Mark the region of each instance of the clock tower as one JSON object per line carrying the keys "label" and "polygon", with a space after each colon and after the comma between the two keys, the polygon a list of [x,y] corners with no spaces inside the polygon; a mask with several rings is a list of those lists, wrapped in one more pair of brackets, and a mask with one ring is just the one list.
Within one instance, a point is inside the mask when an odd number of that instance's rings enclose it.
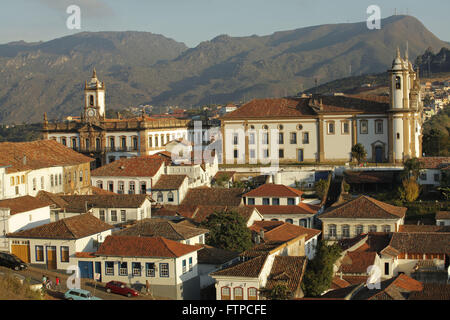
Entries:
{"label": "clock tower", "polygon": [[84,92],[85,98],[84,116],[84,120],[88,122],[98,121],[105,118],[105,87],[104,82],[100,82],[97,77],[95,68],[94,68],[92,76],[89,82],[86,80]]}

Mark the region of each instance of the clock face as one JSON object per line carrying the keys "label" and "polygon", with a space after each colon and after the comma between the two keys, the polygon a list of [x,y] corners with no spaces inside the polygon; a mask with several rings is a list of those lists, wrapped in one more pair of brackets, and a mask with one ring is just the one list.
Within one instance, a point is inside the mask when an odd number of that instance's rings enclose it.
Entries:
{"label": "clock face", "polygon": [[94,109],[90,109],[87,111],[87,115],[90,117],[94,117],[96,112],[95,111]]}

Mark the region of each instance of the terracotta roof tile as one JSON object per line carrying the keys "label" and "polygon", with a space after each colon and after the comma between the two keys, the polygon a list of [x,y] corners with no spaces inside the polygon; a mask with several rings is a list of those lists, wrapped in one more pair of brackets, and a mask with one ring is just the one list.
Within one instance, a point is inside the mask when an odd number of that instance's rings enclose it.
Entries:
{"label": "terracotta roof tile", "polygon": [[221,206],[237,206],[241,205],[242,201],[242,195],[244,190],[239,188],[233,188],[229,189],[225,188],[220,188],[198,187],[198,188],[190,188],[181,204],[182,205],[198,205]]}
{"label": "terracotta roof tile", "polygon": [[377,253],[375,252],[347,252],[341,261],[341,265],[338,272],[342,272],[345,274],[366,274],[368,267],[374,264]]}
{"label": "terracotta roof tile", "polygon": [[423,283],[423,287],[422,291],[415,291],[411,293],[408,299],[411,300],[445,300],[450,301],[450,284],[432,283]]}
{"label": "terracotta roof tile", "polygon": [[141,257],[153,257],[176,258],[201,249],[201,246],[195,245],[188,245],[175,241],[166,239],[162,237],[148,237],[126,236],[108,236],[102,244],[95,255],[104,256]]}
{"label": "terracotta roof tile", "polygon": [[[420,254],[450,254],[450,233],[440,232],[417,233],[409,232],[398,232],[393,234],[392,238],[389,245],[386,249],[392,249],[401,253]],[[382,252],[387,253],[384,249]]]}
{"label": "terracotta roof tile", "polygon": [[214,276],[230,276],[235,277],[254,278],[258,278],[261,271],[267,259],[267,255],[261,255],[252,259],[242,262],[219,271],[214,272],[209,275]]}
{"label": "terracotta roof tile", "polygon": [[424,233],[431,232],[450,232],[450,226],[427,225],[426,225],[400,225],[399,228],[399,232],[411,232],[415,233],[420,232],[418,233],[426,232]]}
{"label": "terracotta roof tile", "polygon": [[215,180],[224,179],[229,180],[235,175],[236,171],[219,171],[215,174],[214,178]]}
{"label": "terracotta roof tile", "polygon": [[264,184],[259,187],[243,195],[245,197],[300,197],[303,193],[302,191],[292,188],[288,186],[277,184]]}
{"label": "terracotta roof tile", "polygon": [[306,235],[305,241],[308,241],[313,237],[321,233],[321,230],[312,229],[283,222],[279,222],[275,226],[274,221],[255,221],[253,225],[249,228],[253,231],[258,233],[262,230],[264,230],[264,240],[271,241],[288,241],[302,235]]}
{"label": "terracotta roof tile", "polygon": [[45,207],[50,206],[50,202],[43,199],[39,199],[28,195],[24,196],[10,199],[0,200],[0,208],[10,208],[10,214],[12,215],[25,212]]}
{"label": "terracotta roof tile", "polygon": [[111,163],[105,165],[96,169],[91,172],[91,177],[110,176],[133,177],[153,177],[159,170],[164,163],[161,159],[154,158],[150,156],[140,156],[131,158],[117,160]]}
{"label": "terracotta roof tile", "polygon": [[305,271],[307,263],[307,258],[298,256],[276,256],[273,263],[270,273],[267,280],[266,287],[268,289],[273,288],[277,284],[285,284],[289,290],[293,293],[297,291],[300,287]]}
{"label": "terracotta roof tile", "polygon": [[87,157],[53,140],[36,140],[38,141],[26,142],[6,142],[0,143],[0,166],[10,166],[5,170],[8,173],[45,168],[56,166],[61,166],[76,165],[84,163],[89,163],[95,159]]}
{"label": "terracotta roof tile", "polygon": [[30,238],[53,239],[65,239],[69,240],[82,238],[112,229],[112,226],[102,221],[90,214],[83,214],[63,219],[33,228],[8,234],[8,237],[15,238]]}
{"label": "terracotta roof tile", "polygon": [[421,163],[423,168],[426,169],[439,169],[445,167],[447,167],[450,163],[450,157],[425,157],[421,158],[418,159]]}
{"label": "terracotta roof tile", "polygon": [[450,219],[450,211],[438,211],[436,214],[435,219],[437,220],[441,220]]}
{"label": "terracotta roof tile", "polygon": [[345,280],[340,278],[340,276],[334,276],[332,280],[332,282],[331,289],[334,290],[342,288],[346,288],[346,287],[350,286],[350,283]]}
{"label": "terracotta roof tile", "polygon": [[253,207],[257,209],[263,216],[268,215],[303,215],[303,214],[307,215],[316,214],[320,207],[321,206],[302,203],[297,204],[299,205],[250,205],[247,207]]}
{"label": "terracotta roof tile", "polygon": [[191,238],[203,234],[205,234],[209,231],[206,229],[199,228],[182,225],[163,219],[155,219],[144,219],[135,223],[135,224],[129,227],[114,233],[114,235],[134,236],[149,237],[163,237],[167,239],[177,241],[186,240]]}
{"label": "terracotta roof tile", "polygon": [[381,219],[396,219],[404,217],[407,210],[407,208],[390,205],[367,196],[360,196],[360,197],[337,206],[325,211],[325,213],[321,214],[319,218],[358,218]]}
{"label": "terracotta roof tile", "polygon": [[226,263],[230,261],[239,257],[239,253],[233,251],[221,249],[206,245],[203,245],[202,249],[198,251],[198,264],[213,264],[217,265]]}
{"label": "terracotta roof tile", "polygon": [[174,175],[162,174],[158,180],[153,186],[152,190],[178,190],[181,186],[183,183],[188,177],[187,175]]}

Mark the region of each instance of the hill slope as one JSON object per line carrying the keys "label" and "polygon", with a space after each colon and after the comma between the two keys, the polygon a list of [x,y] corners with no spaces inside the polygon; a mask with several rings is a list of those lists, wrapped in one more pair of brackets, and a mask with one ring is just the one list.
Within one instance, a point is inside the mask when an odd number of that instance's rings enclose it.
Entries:
{"label": "hill slope", "polygon": [[122,109],[127,106],[148,103],[158,106],[172,104],[186,106],[247,100],[258,97],[276,97],[294,94],[313,86],[315,78],[321,83],[353,75],[384,72],[390,66],[397,47],[404,49],[409,43],[409,54],[412,59],[430,47],[435,50],[449,46],[426,29],[421,22],[411,16],[393,16],[382,20],[382,28],[378,30],[368,30],[365,22],[316,26],[280,32],[265,36],[233,37],[223,35],[201,43],[197,47],[185,50],[184,45],[161,40],[167,47],[167,55],[150,54],[154,59],[141,57],[141,53],[160,52],[153,48],[146,50],[143,44],[120,39],[120,32],[112,40],[105,36],[95,41],[89,41],[89,34],[72,36],[34,45],[21,43],[9,44],[9,48],[0,48],[0,78],[7,80],[5,85],[0,87],[0,122],[17,121],[40,121],[45,110],[51,118],[71,114],[80,114],[82,107],[82,88],[85,80],[89,78],[91,69],[95,64],[99,78],[107,83],[107,109]]}

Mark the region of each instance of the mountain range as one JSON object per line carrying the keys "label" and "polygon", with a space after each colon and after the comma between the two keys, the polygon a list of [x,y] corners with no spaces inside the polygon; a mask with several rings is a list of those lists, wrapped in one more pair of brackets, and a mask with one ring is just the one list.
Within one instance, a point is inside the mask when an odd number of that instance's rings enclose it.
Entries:
{"label": "mountain range", "polygon": [[177,105],[187,107],[213,103],[220,104],[231,102],[239,103],[254,98],[288,96],[316,85],[345,77],[369,73],[380,73],[390,67],[398,46],[404,52],[407,46],[412,61],[428,49],[437,50],[450,45],[436,37],[416,18],[409,16],[392,16],[382,20],[380,30],[368,30],[366,22],[322,25],[272,33],[266,36],[233,37],[226,35],[221,35],[209,41],[204,41],[194,48],[189,48],[183,43],[147,32],[84,32],[44,42],[28,43],[21,41],[0,45],[0,123],[41,121],[45,111],[51,120],[70,115],[79,115],[83,107],[83,89],[85,81],[89,79],[94,67],[100,80],[105,82],[107,109],[118,110],[142,104],[157,106]]}

